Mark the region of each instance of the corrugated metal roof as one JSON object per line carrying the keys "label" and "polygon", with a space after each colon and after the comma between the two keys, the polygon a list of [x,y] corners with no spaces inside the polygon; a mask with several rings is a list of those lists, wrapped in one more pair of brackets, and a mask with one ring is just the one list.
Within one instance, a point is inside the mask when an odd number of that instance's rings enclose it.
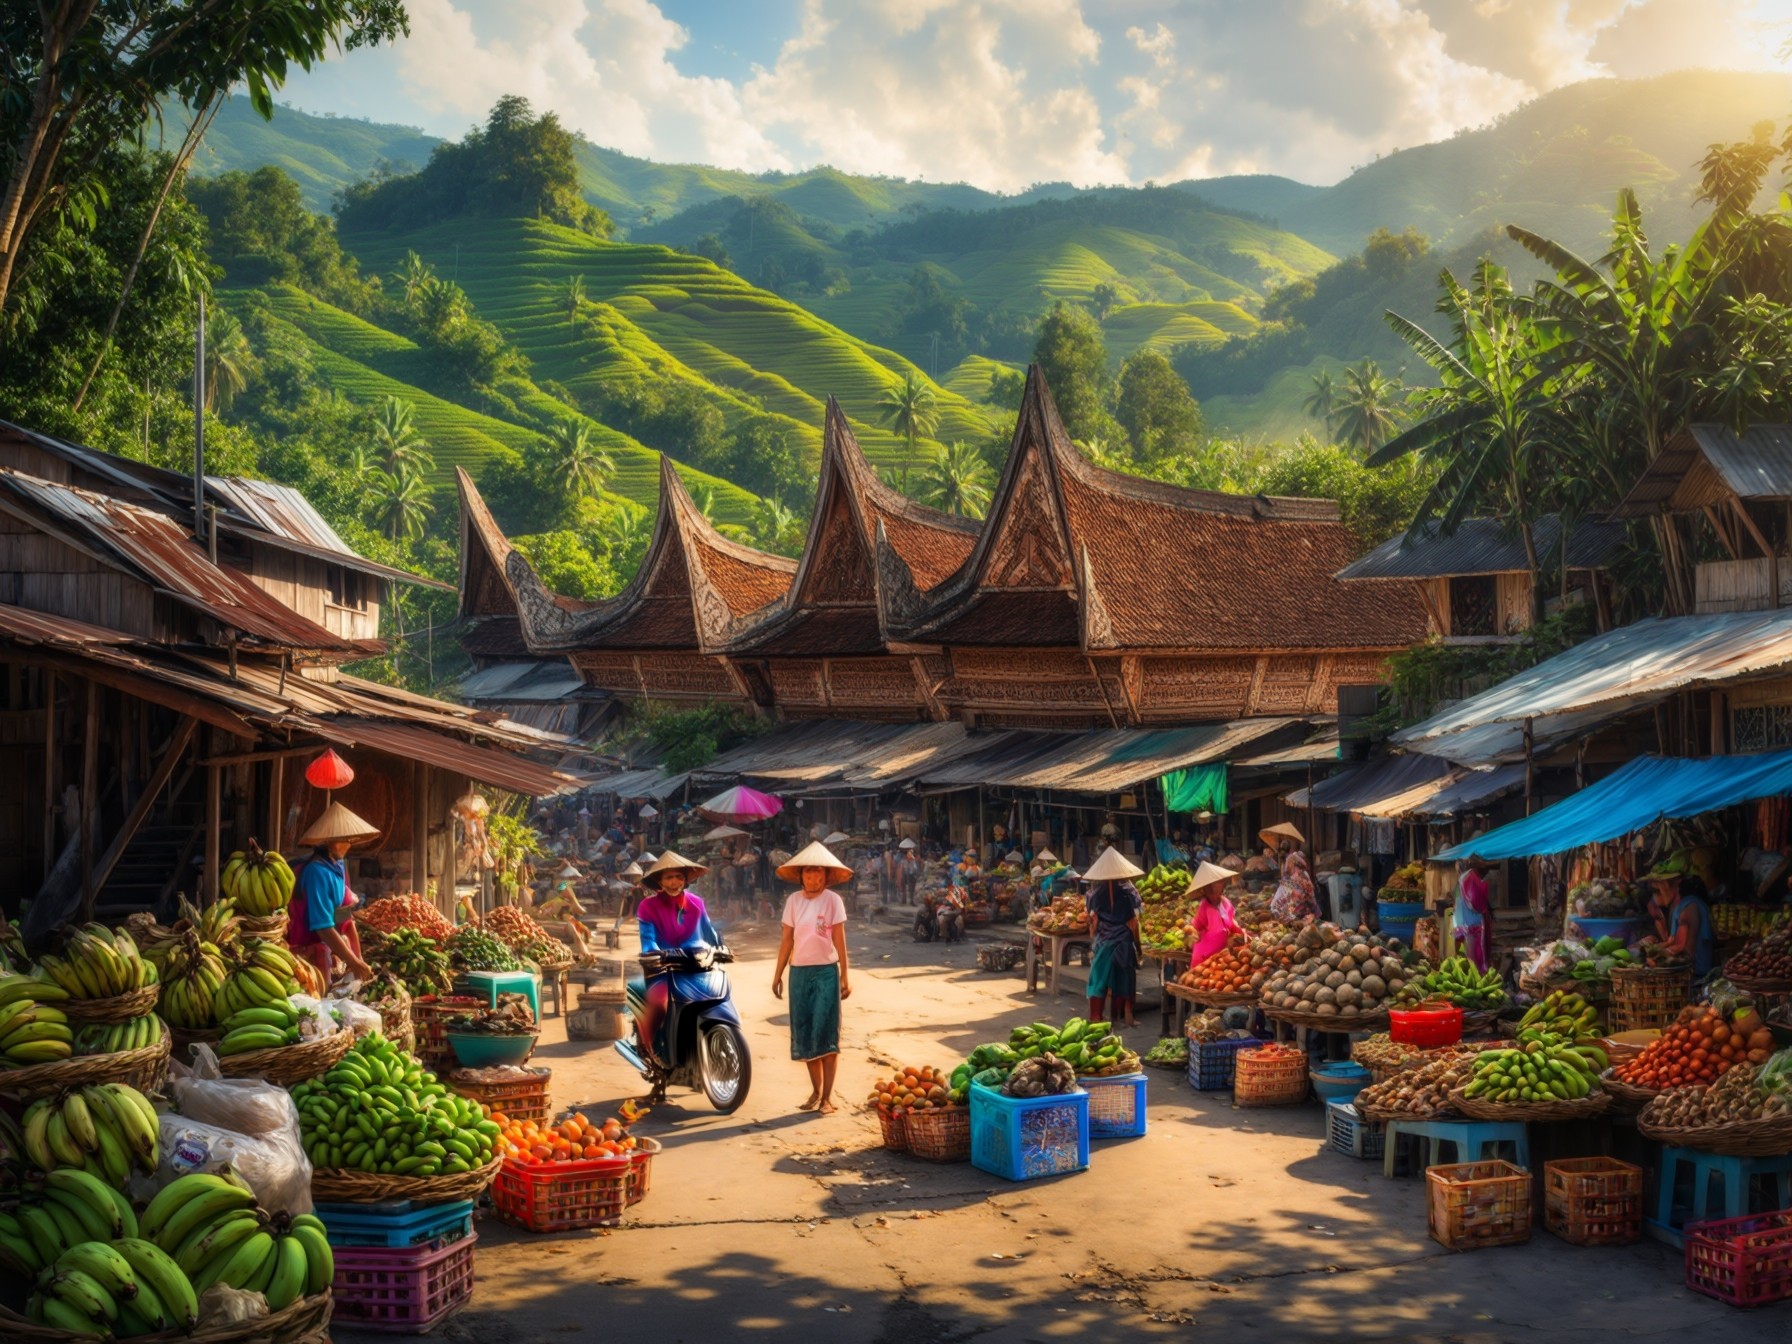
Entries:
{"label": "corrugated metal roof", "polygon": [[716,758],[695,773],[704,778],[749,778],[790,789],[799,786],[808,790],[875,790],[909,780],[1017,736],[1011,733],[969,734],[959,722],[904,724],[830,720],[783,725]]}
{"label": "corrugated metal roof", "polygon": [[1436,822],[1483,810],[1490,804],[1524,788],[1526,771],[1522,763],[1489,770],[1464,770],[1449,781],[1434,789],[1426,797],[1402,804],[1406,810],[1398,815],[1426,816]]}
{"label": "corrugated metal roof", "polygon": [[1617,511],[1620,516],[1644,516],[1660,512],[1693,510],[1707,503],[1712,473],[1717,485],[1745,500],[1792,500],[1792,425],[1774,424],[1752,426],[1740,435],[1725,425],[1696,424],[1673,436],[1637,481]]}
{"label": "corrugated metal roof", "polygon": [[1721,683],[1781,669],[1792,662],[1792,609],[1648,619],[1595,637],[1393,736],[1397,745],[1415,744],[1485,725],[1605,709],[1690,687]]}
{"label": "corrugated metal roof", "polygon": [[469,702],[499,700],[514,703],[544,704],[575,696],[594,699],[607,698],[604,693],[588,686],[578,672],[562,659],[498,664],[470,673],[459,682],[457,689],[461,698]]}
{"label": "corrugated metal roof", "polygon": [[964,757],[942,769],[923,772],[918,782],[927,787],[986,785],[1022,788],[1042,788],[1106,795],[1144,783],[1170,771],[1224,760],[1252,743],[1305,723],[1301,719],[1263,718],[1181,728],[1108,730],[1066,734],[1022,733],[988,751]]}
{"label": "corrugated metal roof", "polygon": [[[1438,521],[1427,523],[1418,538],[1406,532],[1389,539],[1336,574],[1340,580],[1407,580],[1454,576],[1488,575],[1528,570],[1522,536],[1499,518],[1473,518],[1463,520],[1453,534],[1441,535]],[[1605,564],[1627,539],[1627,526],[1619,521],[1589,520],[1575,524],[1569,534],[1569,566],[1574,569],[1598,568]],[[1560,519],[1556,514],[1539,518],[1532,529],[1540,563],[1554,565],[1560,543]]]}
{"label": "corrugated metal roof", "polygon": [[419,726],[365,719],[337,718],[326,721],[318,730],[320,735],[347,746],[364,746],[462,774],[480,782],[530,796],[545,797],[579,791],[588,785],[587,778],[541,765],[507,751],[470,742]]}
{"label": "corrugated metal roof", "polygon": [[1394,755],[1381,757],[1289,793],[1284,800],[1291,806],[1333,812],[1363,812],[1367,806],[1384,798],[1393,797],[1420,786],[1433,786],[1454,773],[1448,762],[1420,755]]}
{"label": "corrugated metal roof", "polygon": [[1236,768],[1270,768],[1338,761],[1340,749],[1340,734],[1336,724],[1330,724],[1316,736],[1248,756],[1234,758],[1230,763]]}
{"label": "corrugated metal roof", "polygon": [[207,476],[207,488],[255,526],[246,529],[226,514],[219,519],[225,531],[386,579],[453,592],[455,586],[372,560],[353,550],[298,490],[277,483],[249,478]]}
{"label": "corrugated metal roof", "polygon": [[[1524,727],[1522,722],[1498,722],[1481,724],[1434,738],[1404,742],[1407,751],[1443,758],[1457,765],[1479,769],[1525,759]],[[1535,718],[1532,723],[1532,754],[1540,757],[1565,743],[1586,737],[1630,713],[1651,707],[1665,698],[1665,694],[1613,701],[1594,709]]]}
{"label": "corrugated metal roof", "polygon": [[588,786],[596,791],[614,794],[623,798],[648,798],[658,800],[666,798],[679,791],[690,778],[689,772],[668,773],[656,766],[597,776]]}

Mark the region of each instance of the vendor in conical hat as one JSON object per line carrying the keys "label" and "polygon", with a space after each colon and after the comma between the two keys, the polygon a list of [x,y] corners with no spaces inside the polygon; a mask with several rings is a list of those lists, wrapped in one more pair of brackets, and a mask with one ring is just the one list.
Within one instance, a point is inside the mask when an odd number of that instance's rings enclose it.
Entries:
{"label": "vendor in conical hat", "polygon": [[1291,822],[1282,822],[1260,830],[1260,837],[1279,864],[1279,882],[1271,901],[1271,913],[1278,921],[1293,924],[1316,919],[1319,913],[1315,885],[1307,858],[1302,849],[1305,843],[1303,834]]}
{"label": "vendor in conical hat", "polygon": [[1233,904],[1225,894],[1227,884],[1239,875],[1235,871],[1204,860],[1198,866],[1184,895],[1199,901],[1187,925],[1193,937],[1190,962],[1191,968],[1200,964],[1224,948],[1233,935],[1242,931],[1237,921]]}
{"label": "vendor in conical hat", "polygon": [[785,969],[790,968],[791,1059],[805,1062],[811,1083],[811,1094],[797,1109],[831,1115],[836,1109],[831,1099],[838,1059],[842,1001],[851,995],[845,928],[847,913],[844,900],[832,887],[854,880],[854,871],[817,840],[775,870],[777,877],[800,887],[787,897],[782,917],[782,934],[772,985],[774,996],[783,998]]}
{"label": "vendor in conical hat", "polygon": [[[710,919],[703,901],[687,885],[709,869],[667,848],[643,870],[640,884],[648,893],[637,908],[641,953],[645,956],[659,951],[722,947],[722,936]],[[671,978],[662,974],[649,977],[643,988],[643,1013],[639,1026],[642,1040],[654,1042],[654,1048],[665,1059],[664,1043],[658,1040],[658,1030],[664,1021],[670,996]]]}
{"label": "vendor in conical hat", "polygon": [[[1093,940],[1088,988],[1090,1020],[1134,1027],[1133,1007],[1142,952],[1139,922],[1143,902],[1131,879],[1142,876],[1144,871],[1125,858],[1116,847],[1104,850],[1081,876],[1088,885],[1085,895],[1089,932]],[[1109,1017],[1103,1005],[1111,997],[1113,1012]]]}
{"label": "vendor in conical hat", "polygon": [[312,855],[298,867],[293,900],[289,903],[287,939],[293,951],[320,969],[327,984],[344,969],[364,981],[373,978],[373,970],[362,958],[358,931],[349,912],[355,900],[349,886],[346,857],[353,845],[379,837],[379,830],[338,802],[332,801],[301,837],[301,844],[312,847]]}

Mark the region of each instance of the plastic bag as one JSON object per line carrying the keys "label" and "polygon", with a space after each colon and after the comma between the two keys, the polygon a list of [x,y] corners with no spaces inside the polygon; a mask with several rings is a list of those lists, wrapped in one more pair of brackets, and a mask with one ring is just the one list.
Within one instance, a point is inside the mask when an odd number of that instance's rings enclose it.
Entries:
{"label": "plastic bag", "polygon": [[351,1029],[357,1038],[383,1030],[383,1019],[378,1010],[350,998],[334,996],[324,1001],[329,1012],[333,1014],[338,1023]]}
{"label": "plastic bag", "polygon": [[310,1212],[311,1164],[304,1150],[297,1109],[288,1090],[259,1079],[223,1078],[210,1046],[194,1046],[195,1064],[190,1072],[176,1067],[169,1087],[179,1113],[163,1113],[160,1122],[160,1163],[152,1184],[156,1190],[182,1175],[197,1171],[215,1171],[228,1162],[253,1188],[261,1205],[271,1211]]}

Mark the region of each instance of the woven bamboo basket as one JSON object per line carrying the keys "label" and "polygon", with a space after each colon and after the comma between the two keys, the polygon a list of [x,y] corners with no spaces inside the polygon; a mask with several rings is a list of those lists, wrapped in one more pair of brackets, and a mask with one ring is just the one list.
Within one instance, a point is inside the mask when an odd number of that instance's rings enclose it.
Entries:
{"label": "woven bamboo basket", "polygon": [[124,994],[98,999],[69,999],[55,1005],[63,1010],[71,1023],[108,1025],[130,1021],[153,1010],[159,1000],[161,989],[160,983],[151,983]]}
{"label": "woven bamboo basket", "polygon": [[355,1039],[351,1029],[342,1028],[328,1036],[292,1045],[245,1052],[219,1058],[220,1071],[227,1078],[260,1078],[279,1086],[290,1087],[325,1073],[347,1054]]}
{"label": "woven bamboo basket", "polygon": [[1177,984],[1168,984],[1165,988],[1171,992],[1173,997],[1183,998],[1202,1007],[1220,1009],[1237,1006],[1253,1006],[1259,1001],[1256,991],[1246,991],[1234,993],[1224,993],[1200,990]]}
{"label": "woven bamboo basket", "polygon": [[1481,1010],[1464,1010],[1462,1031],[1464,1036],[1492,1030],[1499,1024],[1504,1009],[1483,1009]]}
{"label": "woven bamboo basket", "polygon": [[1389,1017],[1385,1008],[1369,1013],[1350,1016],[1338,1015],[1325,1015],[1293,1009],[1263,1007],[1262,1011],[1269,1019],[1296,1027],[1343,1034],[1365,1031],[1372,1032],[1388,1029]]}
{"label": "woven bamboo basket", "polygon": [[903,1120],[907,1149],[915,1158],[938,1163],[968,1162],[971,1152],[969,1110],[966,1105],[907,1112]]}
{"label": "woven bamboo basket", "polygon": [[879,1120],[883,1147],[889,1151],[900,1152],[908,1152],[906,1133],[906,1112],[902,1108],[877,1106],[875,1110]]}
{"label": "woven bamboo basket", "polygon": [[1264,1056],[1262,1049],[1243,1049],[1236,1056],[1233,1093],[1235,1107],[1246,1108],[1301,1104],[1306,1100],[1310,1087],[1308,1064],[1304,1052],[1298,1057]]}
{"label": "woven bamboo basket", "polygon": [[491,1185],[503,1163],[503,1158],[495,1158],[485,1166],[469,1172],[423,1177],[375,1173],[343,1168],[313,1168],[311,1190],[314,1199],[323,1202],[376,1203],[409,1200],[422,1204],[431,1204],[457,1200],[475,1200]]}
{"label": "woven bamboo basket", "polygon": [[1604,1091],[1590,1092],[1586,1097],[1570,1100],[1556,1100],[1541,1102],[1491,1103],[1478,1098],[1468,1098],[1460,1088],[1450,1092],[1452,1107],[1461,1114],[1470,1118],[1490,1122],[1553,1122],[1593,1118],[1605,1112],[1612,1104],[1612,1096]]}
{"label": "woven bamboo basket", "polygon": [[1621,1115],[1636,1115],[1660,1093],[1656,1090],[1642,1087],[1626,1082],[1616,1076],[1613,1070],[1609,1068],[1600,1074],[1600,1083],[1605,1092],[1612,1097],[1612,1111]]}
{"label": "woven bamboo basket", "polygon": [[289,917],[285,910],[268,916],[254,916],[238,913],[239,937],[256,937],[284,943],[289,925]]}
{"label": "woven bamboo basket", "polygon": [[197,1044],[206,1044],[214,1047],[222,1040],[224,1033],[220,1028],[185,1028],[167,1024],[174,1051],[174,1059],[183,1064],[191,1063],[190,1047]]}
{"label": "woven bamboo basket", "polygon": [[[249,1321],[200,1325],[190,1334],[177,1329],[136,1337],[147,1344],[177,1341],[181,1344],[328,1344],[333,1301],[329,1288],[320,1293],[297,1301],[280,1311]],[[38,1324],[0,1305],[0,1338],[16,1344],[92,1344],[98,1336],[73,1333]]]}
{"label": "woven bamboo basket", "polygon": [[1611,1000],[1606,1013],[1607,1025],[1612,1032],[1664,1028],[1672,1024],[1689,1001],[1691,992],[1691,970],[1680,968],[1619,967],[1612,970]]}
{"label": "woven bamboo basket", "polygon": [[1792,1116],[1776,1116],[1764,1119],[1698,1127],[1678,1127],[1652,1121],[1650,1112],[1654,1109],[1653,1104],[1644,1107],[1637,1119],[1637,1133],[1664,1144],[1731,1156],[1750,1157],[1780,1156],[1792,1151]]}
{"label": "woven bamboo basket", "polygon": [[383,981],[380,986],[382,997],[376,999],[357,997],[359,1001],[379,1012],[382,1020],[382,1032],[386,1038],[408,1052],[413,1052],[415,1040],[412,1013],[412,997],[402,985]]}
{"label": "woven bamboo basket", "polygon": [[166,1083],[172,1044],[170,1037],[165,1033],[159,1042],[138,1050],[83,1056],[16,1069],[0,1071],[0,1095],[28,1102],[66,1089],[110,1082],[124,1083],[149,1096],[160,1094]]}
{"label": "woven bamboo basket", "polygon": [[1792,981],[1725,975],[1733,986],[1750,994],[1780,996],[1792,994]]}

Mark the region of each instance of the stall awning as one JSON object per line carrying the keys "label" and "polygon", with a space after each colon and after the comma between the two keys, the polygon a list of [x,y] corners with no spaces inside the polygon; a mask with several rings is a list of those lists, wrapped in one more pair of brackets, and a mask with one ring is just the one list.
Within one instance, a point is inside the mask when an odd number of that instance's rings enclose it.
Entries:
{"label": "stall awning", "polygon": [[483,746],[423,728],[371,720],[333,719],[319,724],[318,734],[341,745],[365,747],[422,762],[467,777],[476,782],[528,796],[551,797],[584,789],[589,781],[584,777],[541,765],[501,749]]}
{"label": "stall awning", "polygon": [[[1488,722],[1428,739],[1402,742],[1404,750],[1436,757],[1460,766],[1483,769],[1498,764],[1524,762],[1526,752],[1524,722]],[[1539,760],[1562,745],[1584,739],[1631,713],[1650,708],[1665,697],[1658,695],[1632,700],[1615,700],[1594,709],[1534,718],[1531,722],[1531,754]]]}
{"label": "stall awning", "polygon": [[1010,739],[1011,733],[970,734],[959,722],[895,724],[844,720],[824,720],[783,725],[715,758],[697,773],[706,778],[750,778],[774,781],[788,791],[877,791]]}
{"label": "stall awning", "polygon": [[1396,755],[1383,757],[1286,795],[1285,801],[1293,807],[1343,813],[1362,813],[1383,799],[1399,796],[1422,786],[1433,786],[1454,773],[1447,762],[1427,756]]}
{"label": "stall awning", "polygon": [[1561,853],[1582,846],[1616,839],[1668,819],[1692,817],[1740,803],[1792,793],[1792,750],[1756,755],[1691,759],[1650,756],[1637,758],[1612,775],[1527,818],[1493,830],[1433,856],[1440,860],[1455,860],[1478,854],[1491,860]]}
{"label": "stall awning", "polygon": [[599,792],[613,794],[623,799],[642,798],[662,800],[679,791],[690,777],[688,773],[675,772],[669,773],[658,767],[647,767],[601,776],[593,780],[589,787]]}
{"label": "stall awning", "polygon": [[963,758],[942,770],[926,772],[918,782],[930,789],[977,786],[1051,789],[1094,794],[1110,794],[1139,785],[1173,771],[1226,760],[1234,754],[1277,733],[1302,731],[1305,719],[1262,718],[1181,728],[1105,730],[1070,734],[1020,733],[990,752]]}

